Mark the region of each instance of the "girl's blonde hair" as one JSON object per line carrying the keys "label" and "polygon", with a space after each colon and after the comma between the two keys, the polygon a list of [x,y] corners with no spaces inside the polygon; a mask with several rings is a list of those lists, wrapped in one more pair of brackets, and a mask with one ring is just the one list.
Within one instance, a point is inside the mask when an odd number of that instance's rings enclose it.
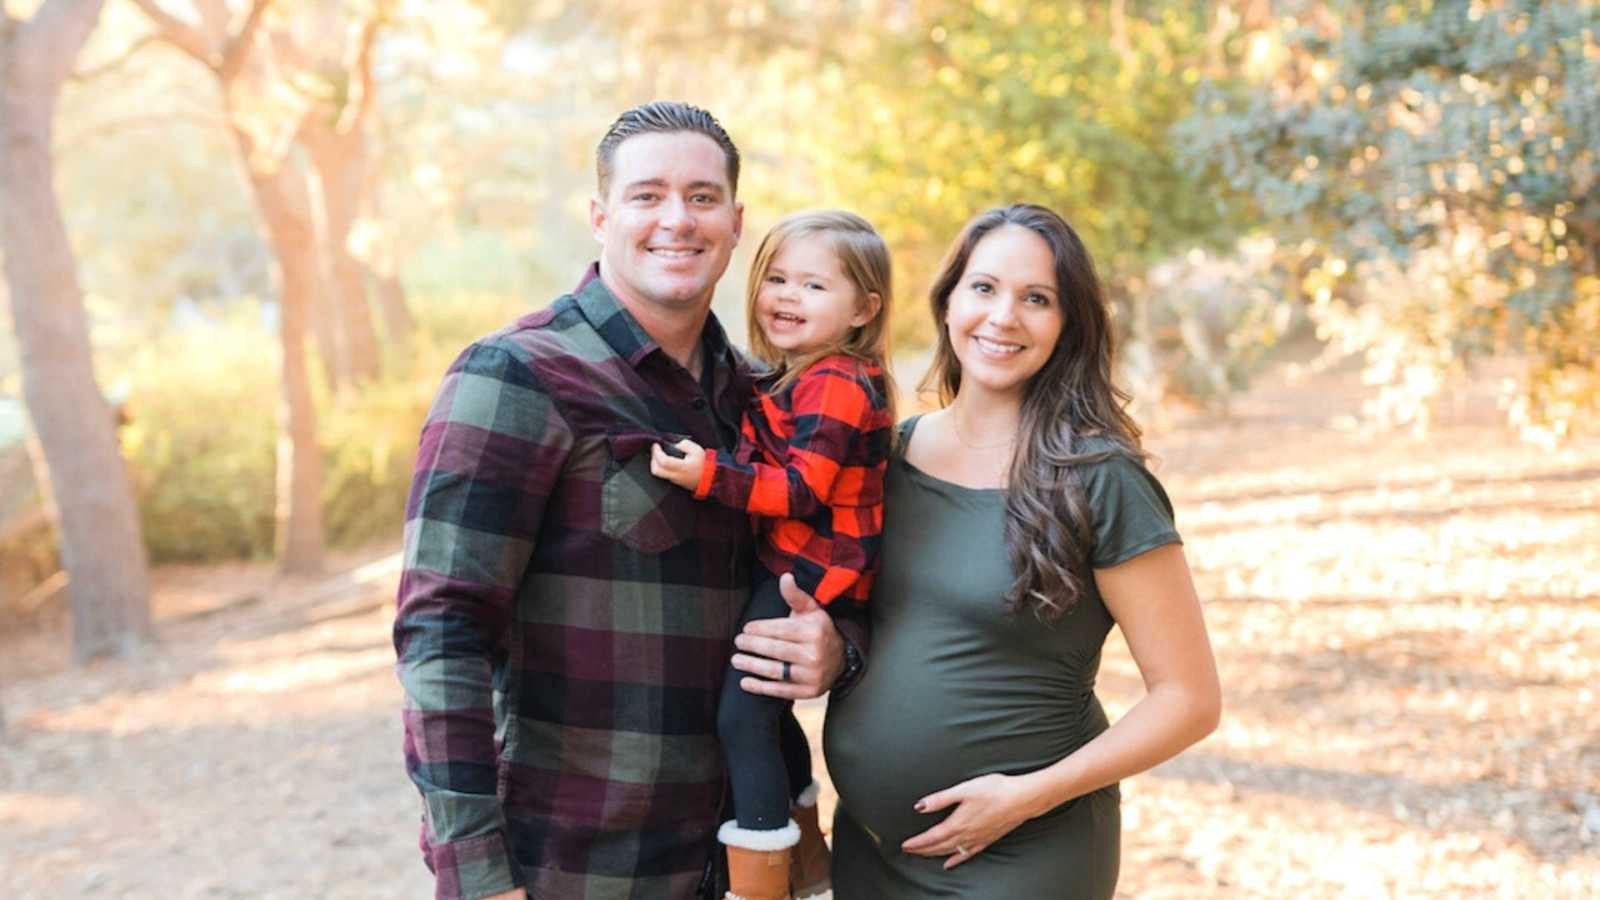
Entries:
{"label": "girl's blonde hair", "polygon": [[[896,390],[888,371],[889,345],[889,316],[892,293],[891,261],[887,245],[869,222],[856,214],[841,210],[816,210],[793,213],[781,219],[764,237],[755,254],[747,286],[747,316],[751,353],[774,368],[777,378],[773,391],[785,389],[816,360],[839,353],[876,364],[882,371],[888,395],[884,400],[892,418]],[[860,296],[860,302],[866,303],[868,294],[877,294],[880,299],[876,315],[864,325],[852,328],[838,344],[822,348],[789,362],[782,350],[769,341],[757,318],[757,299],[771,265],[779,250],[791,239],[812,236],[824,238]]]}

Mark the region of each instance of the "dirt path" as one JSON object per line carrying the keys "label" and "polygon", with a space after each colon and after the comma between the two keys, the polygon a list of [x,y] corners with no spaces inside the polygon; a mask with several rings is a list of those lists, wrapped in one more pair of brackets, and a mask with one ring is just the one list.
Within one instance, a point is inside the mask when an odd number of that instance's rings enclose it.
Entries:
{"label": "dirt path", "polygon": [[[1547,452],[1519,444],[1500,430],[1485,396],[1466,396],[1426,442],[1350,428],[1359,388],[1351,376],[1299,378],[1287,370],[1245,399],[1227,421],[1194,417],[1150,441],[1178,510],[1223,672],[1228,704],[1221,731],[1185,756],[1124,785],[1124,897],[1600,897],[1600,718],[1594,711],[1600,651],[1600,439]],[[330,584],[276,579],[259,566],[159,572],[160,653],[68,671],[58,632],[11,635],[0,641],[0,684],[11,733],[0,747],[0,897],[246,897],[411,898],[430,894],[415,848],[416,799],[402,772],[390,633],[393,547],[342,560],[355,575]],[[1107,651],[1100,692],[1115,716],[1139,698],[1138,673],[1115,635]],[[821,705],[801,710],[811,728],[821,720]]]}

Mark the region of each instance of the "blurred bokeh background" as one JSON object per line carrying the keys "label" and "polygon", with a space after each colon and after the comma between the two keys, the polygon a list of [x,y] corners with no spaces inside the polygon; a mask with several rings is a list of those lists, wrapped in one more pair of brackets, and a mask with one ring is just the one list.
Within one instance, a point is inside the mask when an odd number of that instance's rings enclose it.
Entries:
{"label": "blurred bokeh background", "polygon": [[[1126,785],[1123,892],[1128,897],[1600,896],[1600,719],[1593,710],[1600,616],[1600,4],[1590,0],[947,2],[940,0],[611,0],[0,0],[0,474],[0,894],[9,897],[408,897],[428,892],[414,848],[416,803],[402,772],[389,629],[400,525],[416,437],[437,379],[464,344],[566,291],[597,252],[586,222],[595,142],[620,109],[655,98],[685,99],[714,111],[743,150],[747,237],[718,293],[717,311],[739,341],[747,254],[773,220],[799,207],[844,206],[873,220],[895,251],[894,332],[899,380],[914,385],[932,332],[923,295],[942,252],[971,214],[1001,202],[1036,201],[1064,213],[1090,246],[1116,311],[1119,371],[1175,500],[1222,664],[1229,707],[1221,731],[1188,755]],[[1114,713],[1138,699],[1138,673],[1114,637],[1101,690]]]}

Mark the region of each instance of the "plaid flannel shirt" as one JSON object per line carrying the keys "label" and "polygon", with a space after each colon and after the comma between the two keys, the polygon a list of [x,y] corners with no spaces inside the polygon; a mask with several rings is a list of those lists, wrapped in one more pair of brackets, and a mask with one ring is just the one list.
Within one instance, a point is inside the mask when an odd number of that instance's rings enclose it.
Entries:
{"label": "plaid flannel shirt", "polygon": [[883,482],[893,425],[888,406],[888,388],[880,366],[845,355],[832,355],[816,361],[781,391],[758,393],[742,422],[740,447],[735,455],[708,451],[695,495],[761,517],[758,557],[773,574],[793,573],[798,585],[825,605],[842,596],[860,604],[866,601],[877,564],[883,519]]}
{"label": "plaid flannel shirt", "polygon": [[[449,369],[424,426],[408,505],[404,561],[394,633],[404,698],[406,768],[423,795],[423,850],[440,898],[476,898],[524,885],[532,898],[694,897],[713,850],[726,773],[715,733],[716,700],[740,614],[748,599],[752,533],[744,512],[694,502],[687,492],[649,475],[649,446],[689,436],[706,447],[732,447],[751,389],[751,373],[712,316],[703,333],[704,385],[668,356],[609,293],[592,268],[575,293],[471,345]],[[865,625],[839,621],[845,639],[864,651]]]}

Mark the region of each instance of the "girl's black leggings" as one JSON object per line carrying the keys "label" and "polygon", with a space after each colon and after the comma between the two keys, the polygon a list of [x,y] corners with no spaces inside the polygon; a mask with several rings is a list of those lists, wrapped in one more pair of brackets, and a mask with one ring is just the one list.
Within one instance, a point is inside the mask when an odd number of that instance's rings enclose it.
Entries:
{"label": "girl's black leggings", "polygon": [[[735,816],[739,828],[763,830],[783,828],[790,819],[791,802],[810,784],[812,777],[810,745],[793,712],[793,701],[748,693],[738,685],[744,673],[728,665],[718,707],[718,733],[730,773]],[[751,620],[787,617],[789,608],[779,592],[778,578],[757,563],[752,598],[740,622],[740,629]]]}

